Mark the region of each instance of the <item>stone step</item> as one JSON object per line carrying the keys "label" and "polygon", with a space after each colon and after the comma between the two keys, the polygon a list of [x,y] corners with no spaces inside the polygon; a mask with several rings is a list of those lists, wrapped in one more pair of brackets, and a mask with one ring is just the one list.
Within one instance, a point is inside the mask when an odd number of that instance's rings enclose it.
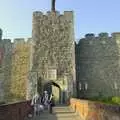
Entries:
{"label": "stone step", "polygon": [[40,117],[39,115],[28,120],[81,120],[79,116],[80,115],[78,115],[71,109],[69,108],[71,107],[61,106],[57,106],[59,107],[54,107],[53,109],[53,113],[51,114],[50,115],[49,111],[45,110],[44,112],[40,114]]}

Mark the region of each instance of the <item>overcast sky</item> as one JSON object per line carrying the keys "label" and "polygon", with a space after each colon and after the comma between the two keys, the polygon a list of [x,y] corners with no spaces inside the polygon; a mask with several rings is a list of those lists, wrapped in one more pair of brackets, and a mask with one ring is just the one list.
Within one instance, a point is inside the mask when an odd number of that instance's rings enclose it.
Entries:
{"label": "overcast sky", "polygon": [[[120,0],[56,0],[56,10],[61,11],[61,13],[64,11],[74,10],[75,30],[75,38],[78,39],[83,37],[87,33],[93,33],[97,34],[101,32],[108,32],[109,34],[113,32],[119,32],[120,30]],[[38,10],[45,12],[50,10],[51,8],[51,0],[0,0],[0,28],[2,28],[3,32],[3,38],[8,38],[12,39],[22,37],[24,38],[31,37],[32,27],[32,15],[33,11],[40,11]]]}

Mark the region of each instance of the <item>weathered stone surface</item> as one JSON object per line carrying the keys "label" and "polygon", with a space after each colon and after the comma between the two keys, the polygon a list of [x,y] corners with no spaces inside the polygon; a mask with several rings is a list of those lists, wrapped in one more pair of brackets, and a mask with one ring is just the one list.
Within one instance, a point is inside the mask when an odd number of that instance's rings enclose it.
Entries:
{"label": "weathered stone surface", "polygon": [[49,80],[49,75],[48,71],[53,69],[57,71],[56,73],[57,73],[55,82],[59,84],[59,82],[57,82],[61,80],[64,81],[64,77],[65,77],[67,73],[67,80],[71,82],[69,82],[74,88],[68,88],[68,86],[72,86],[70,85],[66,85],[67,87],[72,93],[73,95],[73,90],[77,89],[76,88],[73,84],[75,80],[75,60],[74,36],[74,30],[73,25],[74,27],[73,18],[73,12],[69,11],[64,12],[64,15],[57,15],[60,13],[56,12],[49,12],[48,15],[43,15],[40,11],[39,13],[38,11],[33,13],[33,25],[32,36],[34,52],[33,57],[33,62],[32,71],[36,71],[39,72],[39,77],[41,77],[44,83],[45,80]]}
{"label": "weathered stone surface", "polygon": [[0,73],[0,102],[3,101],[4,101],[4,94],[5,96],[4,87],[4,73]]}
{"label": "weathered stone surface", "polygon": [[29,42],[25,42],[24,39],[16,39],[14,45],[12,52],[13,53],[12,56],[12,67],[11,74],[12,72],[11,77],[11,93],[14,99],[26,99],[27,83],[29,70],[30,58],[30,44]]}
{"label": "weathered stone surface", "polygon": [[[82,90],[79,90],[79,95],[83,93],[84,91],[84,95],[82,96],[90,97],[95,96],[99,96],[100,94],[105,97],[110,96],[120,95],[120,88],[119,90],[120,84],[120,71],[120,46],[119,41],[120,41],[119,37],[118,32],[116,36],[115,32],[113,36],[108,38],[106,33],[102,33],[98,35],[100,36],[98,37],[94,37],[94,39],[82,39],[76,47],[76,59],[77,79],[82,85]],[[88,89],[86,91],[85,88],[85,83],[89,84],[88,85]],[[116,83],[116,87],[115,85]]]}
{"label": "weathered stone surface", "polygon": [[4,85],[5,97],[4,98],[6,102],[10,97],[10,90],[11,76],[12,62],[12,44],[10,39],[3,39],[3,59],[2,63],[4,76]]}
{"label": "weathered stone surface", "polygon": [[78,113],[81,117],[81,119],[90,120],[120,120],[120,113],[119,115],[120,110],[120,106],[110,105],[108,105],[100,103],[90,101],[77,99],[72,98],[70,101],[70,105],[75,112]]}

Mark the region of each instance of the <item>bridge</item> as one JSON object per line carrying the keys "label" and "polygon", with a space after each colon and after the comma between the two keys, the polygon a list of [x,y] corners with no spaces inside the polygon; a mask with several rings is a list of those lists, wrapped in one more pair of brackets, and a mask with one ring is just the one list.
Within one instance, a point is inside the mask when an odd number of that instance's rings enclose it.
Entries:
{"label": "bridge", "polygon": [[79,117],[80,116],[76,114],[75,111],[74,111],[68,106],[57,106],[53,108],[53,112],[51,115],[47,110],[42,113],[38,116],[32,118],[24,119],[27,120],[80,120]]}
{"label": "bridge", "polygon": [[41,112],[40,116],[28,118],[29,114],[32,114],[33,110],[33,109],[30,104],[32,102],[30,101],[25,101],[14,103],[1,105],[0,108],[0,120],[120,120],[120,106],[116,105],[107,105],[102,103],[85,100],[75,99],[77,98],[71,98],[69,104],[67,105],[61,105],[55,106],[53,110],[53,114],[50,114],[46,109],[42,114]]}

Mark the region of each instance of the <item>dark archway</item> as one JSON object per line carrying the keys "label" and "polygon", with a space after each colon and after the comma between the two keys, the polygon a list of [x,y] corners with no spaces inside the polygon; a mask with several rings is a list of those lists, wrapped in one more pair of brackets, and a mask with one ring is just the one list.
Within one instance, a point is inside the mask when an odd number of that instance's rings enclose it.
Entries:
{"label": "dark archway", "polygon": [[42,78],[40,76],[37,81],[37,91],[41,96],[43,92],[42,83]]}
{"label": "dark archway", "polygon": [[[59,85],[53,81],[49,81],[45,83],[43,87],[43,91],[48,91],[48,94],[51,95],[51,93],[54,94],[56,103],[59,104],[61,103],[61,89]],[[59,98],[56,98],[57,97]]]}

